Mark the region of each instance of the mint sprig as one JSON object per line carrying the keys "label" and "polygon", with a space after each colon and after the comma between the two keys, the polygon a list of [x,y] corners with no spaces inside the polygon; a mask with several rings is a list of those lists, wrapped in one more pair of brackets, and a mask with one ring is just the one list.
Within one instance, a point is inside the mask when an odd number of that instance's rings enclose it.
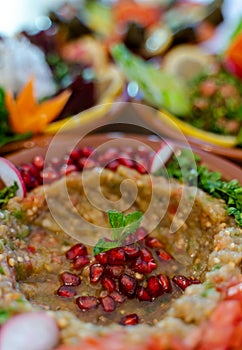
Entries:
{"label": "mint sprig", "polygon": [[121,212],[114,210],[108,210],[108,217],[109,223],[112,229],[112,235],[110,240],[103,238],[99,239],[93,250],[95,255],[109,250],[121,246],[127,237],[134,232],[139,228],[142,217],[142,213],[138,211],[125,215]]}

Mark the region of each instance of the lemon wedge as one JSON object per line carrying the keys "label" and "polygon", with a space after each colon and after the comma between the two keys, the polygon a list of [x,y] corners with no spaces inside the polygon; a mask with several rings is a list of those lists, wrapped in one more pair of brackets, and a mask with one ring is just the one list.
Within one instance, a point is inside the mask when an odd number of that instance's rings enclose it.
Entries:
{"label": "lemon wedge", "polygon": [[158,111],[157,116],[162,122],[171,127],[174,129],[178,129],[186,135],[188,135],[201,140],[206,143],[209,143],[224,147],[235,147],[237,142],[236,137],[232,136],[228,136],[220,135],[210,132],[205,131],[197,128],[181,120],[176,117],[165,111]]}

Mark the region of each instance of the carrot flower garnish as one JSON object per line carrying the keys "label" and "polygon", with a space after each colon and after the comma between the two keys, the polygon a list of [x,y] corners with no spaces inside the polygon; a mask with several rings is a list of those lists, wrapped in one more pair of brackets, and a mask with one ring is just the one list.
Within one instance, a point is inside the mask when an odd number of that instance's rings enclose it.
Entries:
{"label": "carrot flower garnish", "polygon": [[71,92],[67,90],[56,96],[52,98],[39,103],[36,100],[34,96],[34,80],[32,77],[19,94],[15,100],[11,92],[6,92],[5,101],[7,109],[9,113],[9,121],[11,128],[13,132],[21,134],[26,132],[39,133],[43,131],[47,125],[57,117],[64,107],[70,96]]}

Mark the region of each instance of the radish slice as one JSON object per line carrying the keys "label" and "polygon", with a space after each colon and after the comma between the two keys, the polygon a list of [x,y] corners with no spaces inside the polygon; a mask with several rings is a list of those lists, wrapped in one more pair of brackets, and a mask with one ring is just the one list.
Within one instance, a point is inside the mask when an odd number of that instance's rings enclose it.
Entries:
{"label": "radish slice", "polygon": [[170,145],[165,142],[163,142],[159,149],[156,152],[153,157],[151,161],[150,170],[151,174],[155,172],[164,166],[170,158],[174,152],[174,151],[171,145]]}
{"label": "radish slice", "polygon": [[16,195],[22,198],[26,195],[26,188],[20,173],[13,163],[12,163],[8,160],[4,158],[0,157],[0,177],[6,186],[10,186],[13,185],[14,181],[18,184],[18,189],[16,193]]}
{"label": "radish slice", "polygon": [[56,323],[54,319],[43,312],[32,312],[30,313],[25,313],[15,316],[6,322],[2,327],[0,331],[0,350],[51,350],[58,344],[59,340],[59,331]]}

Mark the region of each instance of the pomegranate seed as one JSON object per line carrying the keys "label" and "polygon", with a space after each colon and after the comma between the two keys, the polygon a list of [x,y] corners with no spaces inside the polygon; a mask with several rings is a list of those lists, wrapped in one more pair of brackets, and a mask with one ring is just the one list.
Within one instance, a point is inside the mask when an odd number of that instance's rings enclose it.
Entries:
{"label": "pomegranate seed", "polygon": [[152,276],[148,278],[147,283],[147,289],[150,295],[155,298],[161,295],[163,291],[162,292],[162,287],[160,283],[158,278],[156,276]]}
{"label": "pomegranate seed", "polygon": [[124,326],[128,326],[137,325],[139,322],[139,318],[137,314],[133,313],[134,314],[130,314],[125,316],[121,318],[120,323],[120,324]]}
{"label": "pomegranate seed", "polygon": [[154,237],[147,237],[145,241],[147,247],[154,248],[163,248],[163,245],[160,240]]}
{"label": "pomegranate seed", "polygon": [[68,165],[66,164],[62,166],[59,171],[60,175],[60,176],[64,176],[69,174],[78,170],[76,166],[77,165],[71,164]]}
{"label": "pomegranate seed", "polygon": [[157,268],[157,264],[154,259],[151,259],[147,264],[147,272],[150,273]]}
{"label": "pomegranate seed", "polygon": [[104,268],[99,264],[93,264],[92,266],[91,264],[90,271],[90,282],[93,283],[97,283],[101,278],[103,274]]}
{"label": "pomegranate seed", "polygon": [[117,160],[114,160],[110,162],[106,165],[106,169],[107,168],[112,171],[116,171],[120,164],[119,163]]}
{"label": "pomegranate seed", "polygon": [[129,246],[125,246],[123,249],[125,253],[126,258],[128,259],[132,259],[137,258],[140,254],[140,250],[138,246],[136,245],[131,245]]}
{"label": "pomegranate seed", "polygon": [[137,298],[141,301],[152,301],[152,299],[150,295],[146,289],[147,288],[145,288],[141,286],[140,285],[137,289],[136,294]]}
{"label": "pomegranate seed", "polygon": [[130,246],[132,244],[137,241],[137,239],[135,235],[136,234],[129,234],[128,237],[126,237],[123,243],[123,246],[126,247]]}
{"label": "pomegranate seed", "polygon": [[30,163],[23,163],[22,165],[21,163],[20,169],[23,171],[25,171],[32,175],[34,178],[38,177],[40,172],[39,169],[32,164]]}
{"label": "pomegranate seed", "polygon": [[61,286],[57,291],[57,295],[65,298],[71,298],[75,296],[77,294],[75,290],[71,289],[71,287],[67,286]]}
{"label": "pomegranate seed", "polygon": [[100,302],[102,306],[104,311],[107,312],[113,312],[116,308],[117,304],[116,301],[110,296],[108,295],[102,298],[100,298]]}
{"label": "pomegranate seed", "polygon": [[171,283],[169,277],[163,274],[161,274],[157,276],[162,287],[163,292],[168,293],[170,293],[172,289]]}
{"label": "pomegranate seed", "polygon": [[125,254],[123,249],[121,248],[117,248],[119,249],[112,249],[107,252],[107,256],[108,256],[107,260],[110,265],[117,265],[124,264],[125,260]]}
{"label": "pomegranate seed", "polygon": [[74,149],[71,151],[69,156],[70,158],[73,162],[77,162],[82,156],[82,154],[81,150],[77,148],[78,149]]}
{"label": "pomegranate seed", "polygon": [[78,256],[74,259],[73,264],[73,268],[77,270],[79,270],[85,266],[89,264],[90,261],[88,257],[84,256]]}
{"label": "pomegranate seed", "polygon": [[82,311],[93,309],[98,307],[99,301],[96,297],[92,296],[81,296],[76,299],[76,303],[81,310],[84,310]]}
{"label": "pomegranate seed", "polygon": [[78,256],[83,256],[87,255],[87,249],[82,243],[78,243],[70,248],[66,253],[66,257],[68,260],[72,260]]}
{"label": "pomegranate seed", "polygon": [[104,288],[110,293],[114,291],[116,287],[115,281],[111,278],[104,276],[106,277],[103,277],[101,281],[103,288]]}
{"label": "pomegranate seed", "polygon": [[161,261],[168,261],[173,260],[173,258],[169,253],[162,249],[161,249],[157,251],[156,252],[157,255]]}
{"label": "pomegranate seed", "polygon": [[38,181],[28,172],[26,171],[21,171],[21,176],[26,187],[28,191],[32,190],[33,189],[39,185]]}
{"label": "pomegranate seed", "polygon": [[121,292],[129,297],[133,297],[134,296],[137,285],[136,279],[127,274],[122,274],[119,278],[119,288]]}
{"label": "pomegranate seed", "polygon": [[148,249],[144,248],[142,248],[141,251],[141,259],[142,257],[143,261],[148,262],[153,259],[153,255],[152,254]]}
{"label": "pomegranate seed", "polygon": [[38,155],[34,157],[32,161],[32,163],[36,169],[37,168],[39,171],[42,170],[44,167],[44,160],[43,156],[39,155]]}
{"label": "pomegranate seed", "polygon": [[201,281],[193,277],[191,277],[189,278],[190,284],[201,284]]}
{"label": "pomegranate seed", "polygon": [[82,157],[86,157],[86,158],[90,157],[93,152],[94,152],[94,148],[89,146],[85,146],[80,149],[80,150]]}
{"label": "pomegranate seed", "polygon": [[28,246],[27,247],[27,251],[30,253],[34,254],[36,252],[36,248],[34,246],[30,245]]}
{"label": "pomegranate seed", "polygon": [[69,272],[65,272],[61,275],[61,279],[64,285],[67,286],[77,286],[81,284],[81,280],[79,276],[76,275]]}
{"label": "pomegranate seed", "polygon": [[146,237],[148,233],[146,229],[142,227],[139,227],[136,232],[135,235],[137,241],[141,241]]}
{"label": "pomegranate seed", "polygon": [[96,259],[99,263],[104,265],[107,264],[108,257],[106,252],[104,252],[97,254],[95,257]]}
{"label": "pomegranate seed", "polygon": [[120,164],[126,167],[133,169],[135,166],[135,164],[133,160],[126,158],[119,158],[118,160],[119,164]]}
{"label": "pomegranate seed", "polygon": [[110,295],[117,303],[123,303],[125,301],[126,297],[122,294],[115,290],[115,292],[114,290],[111,294],[110,292]]}
{"label": "pomegranate seed", "polygon": [[148,271],[148,263],[144,261],[143,261],[141,257],[138,257],[136,261],[132,264],[132,269],[136,272],[143,274],[146,274]]}
{"label": "pomegranate seed", "polygon": [[106,268],[107,274],[108,274],[113,278],[117,278],[119,277],[122,272],[123,274],[124,269],[124,266],[120,265],[115,265],[109,266],[109,264]]}
{"label": "pomegranate seed", "polygon": [[43,183],[50,183],[58,179],[59,177],[58,173],[52,168],[49,167],[48,169],[47,167],[43,169],[40,173],[40,178],[42,179]]}
{"label": "pomegranate seed", "polygon": [[94,168],[97,164],[96,162],[91,159],[83,158],[82,158],[78,161],[78,165],[77,163],[79,169],[81,170],[85,169],[89,169]]}
{"label": "pomegranate seed", "polygon": [[179,275],[172,277],[172,281],[179,287],[183,290],[185,290],[190,284],[190,283],[189,279],[184,276],[180,275]]}
{"label": "pomegranate seed", "polygon": [[135,163],[135,168],[139,173],[143,175],[146,174],[147,174],[147,170],[146,170],[145,166],[139,163]]}

